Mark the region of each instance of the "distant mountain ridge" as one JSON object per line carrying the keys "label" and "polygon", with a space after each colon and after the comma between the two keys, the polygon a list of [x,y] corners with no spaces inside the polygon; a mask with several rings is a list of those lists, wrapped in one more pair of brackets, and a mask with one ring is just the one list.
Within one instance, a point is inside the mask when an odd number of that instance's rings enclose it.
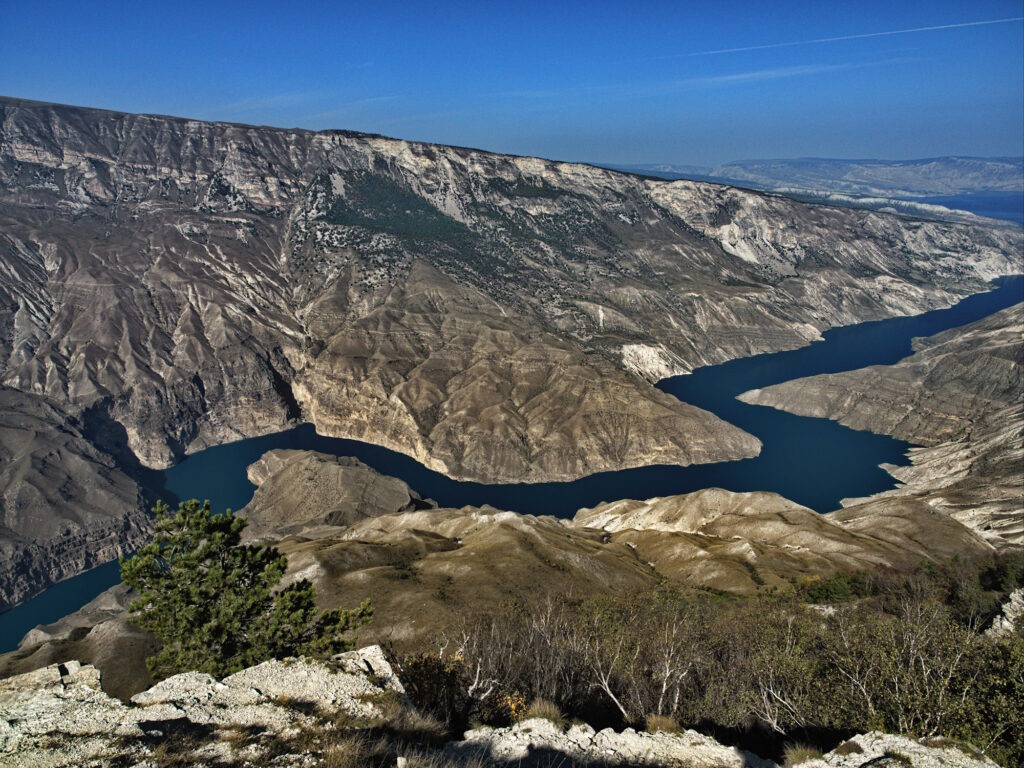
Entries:
{"label": "distant mountain ridge", "polygon": [[668,180],[684,179],[717,183],[786,195],[798,200],[889,212],[948,221],[969,221],[975,216],[1011,221],[1024,226],[1024,157],[992,157],[988,158],[949,156],[898,161],[809,158],[735,161],[713,167],[665,163],[607,166],[615,169]]}
{"label": "distant mountain ridge", "polygon": [[787,159],[762,159],[734,161],[714,166],[660,163],[609,166],[617,169],[646,173],[671,179],[680,178],[738,184],[766,190],[795,190],[904,198],[944,196],[988,192],[1024,192],[1024,157],[980,157],[944,156],[940,157],[892,161],[871,159],[801,158]]}
{"label": "distant mountain ridge", "polygon": [[759,187],[774,188],[790,187],[799,189],[836,192],[849,194],[900,197],[923,197],[990,192],[1011,192],[1024,190],[1024,157],[1004,157],[984,158],[949,156],[901,161],[806,158],[787,160],[760,160],[733,162],[717,166],[711,172],[711,176],[748,181]]}

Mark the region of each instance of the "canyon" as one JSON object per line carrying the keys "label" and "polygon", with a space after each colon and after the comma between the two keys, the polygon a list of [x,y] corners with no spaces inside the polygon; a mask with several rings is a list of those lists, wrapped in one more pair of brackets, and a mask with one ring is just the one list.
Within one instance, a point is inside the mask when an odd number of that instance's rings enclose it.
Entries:
{"label": "canyon", "polygon": [[[730,360],[806,347],[832,328],[943,308],[1023,270],[1024,231],[983,219],[945,222],[820,205],[709,183],[658,180],[599,168],[337,131],[317,133],[107,112],[0,98],[0,609],[17,604],[50,584],[132,551],[150,534],[149,504],[167,489],[161,471],[207,448],[309,424],[321,435],[358,440],[395,451],[448,479],[494,484],[562,482],[635,467],[732,463],[759,455],[762,441],[730,421],[673,395],[665,379]],[[713,601],[770,598],[856,575],[886,576],[993,561],[1024,545],[1023,303],[913,342],[912,354],[891,364],[757,385],[738,399],[911,442],[908,466],[885,465],[898,487],[827,508],[768,491],[712,488],[642,497],[638,478],[616,495],[570,513],[541,487],[514,511],[448,499],[347,456],[306,449],[263,449],[241,463],[255,489],[243,510],[246,542],[274,546],[288,558],[284,584],[309,579],[322,609],[351,606],[370,596],[376,616],[358,638],[400,652],[442,649],[475,620],[507,607],[569,596],[625,599],[662,590]],[[412,718],[399,680],[378,647],[331,659],[270,661],[219,681],[191,672],[154,683],[145,662],[161,642],[131,622],[132,591],[118,584],[58,621],[33,628],[0,664],[0,753],[68,765],[88,759],[146,760],[185,728],[194,760],[256,760],[282,749],[282,764],[306,764],[325,755],[302,732],[330,733],[325,712],[374,723],[382,717]],[[704,760],[736,765],[775,764],[691,731],[671,734],[561,727],[536,717],[505,727],[478,727],[437,748],[437,757],[510,762],[552,752],[585,765],[599,755],[610,764]],[[993,765],[957,749],[874,732],[856,737],[811,765],[858,766],[901,751],[920,765]],[[989,631],[1011,633],[1021,600],[1017,590]],[[828,618],[837,608],[813,604],[791,609]]]}
{"label": "canyon", "polygon": [[[145,532],[145,468],[163,468],[205,447],[310,421],[323,434],[362,440],[400,451],[453,478],[492,482],[544,482],[636,466],[717,462],[757,455],[760,442],[749,434],[652,386],[657,379],[728,359],[805,345],[833,326],[943,307],[1020,268],[1021,229],[989,222],[952,224],[818,205],[712,184],[658,181],[599,168],[337,131],[311,132],[126,114],[2,98],[0,124],[0,383],[21,408],[49,410],[46,425],[28,430],[23,421],[0,432],[6,456],[25,458],[22,471],[3,474],[2,604],[10,605],[81,568],[130,550]],[[32,490],[51,486],[55,463],[71,473],[59,499]],[[94,486],[113,496],[100,501],[81,490]]]}

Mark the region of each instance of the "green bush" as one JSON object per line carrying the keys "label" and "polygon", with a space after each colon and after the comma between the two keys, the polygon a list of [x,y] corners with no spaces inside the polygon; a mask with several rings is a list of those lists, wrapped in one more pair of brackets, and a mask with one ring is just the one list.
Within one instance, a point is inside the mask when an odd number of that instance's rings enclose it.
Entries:
{"label": "green bush", "polygon": [[830,577],[807,582],[802,588],[801,592],[805,601],[816,604],[827,603],[836,603],[851,600],[854,596],[854,588],[848,575],[841,573]]}
{"label": "green bush", "polygon": [[209,503],[201,504],[195,499],[182,503],[173,515],[161,501],[154,508],[156,519],[154,539],[134,555],[120,560],[122,581],[139,595],[130,608],[133,621],[162,640],[162,649],[146,661],[155,680],[193,669],[221,677],[268,659],[299,655],[327,655],[352,648],[347,632],[367,622],[373,613],[368,599],[356,610],[317,611],[313,585],[305,579],[275,591],[286,569],[287,559],[271,547],[239,544],[246,520],[227,511],[224,515],[212,515]]}
{"label": "green bush", "polygon": [[971,655],[954,684],[956,690],[969,692],[967,704],[945,734],[968,742],[982,749],[1002,765],[1024,765],[1024,633],[1019,629],[1009,636],[980,643],[977,653]]}

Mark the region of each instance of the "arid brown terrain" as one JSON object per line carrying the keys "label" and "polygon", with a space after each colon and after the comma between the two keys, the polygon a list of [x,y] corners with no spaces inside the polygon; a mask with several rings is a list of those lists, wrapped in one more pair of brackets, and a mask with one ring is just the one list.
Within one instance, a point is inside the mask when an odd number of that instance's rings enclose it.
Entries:
{"label": "arid brown terrain", "polygon": [[[323,607],[351,606],[370,596],[377,616],[359,637],[407,648],[442,641],[475,617],[516,600],[529,602],[545,595],[621,595],[665,585],[750,595],[762,589],[789,590],[797,582],[849,572],[912,569],[925,560],[939,564],[993,553],[993,547],[968,527],[920,502],[888,502],[867,517],[846,511],[825,516],[771,493],[734,493],[717,489],[645,501],[619,501],[581,510],[572,520],[488,508],[438,509],[396,478],[383,476],[355,460],[302,451],[272,451],[250,467],[250,476],[260,484],[253,501],[240,512],[251,520],[250,538],[272,542],[289,558],[287,581],[303,578],[313,581]],[[93,664],[103,671],[106,691],[130,696],[151,682],[143,662],[154,641],[129,623],[125,587],[117,586],[75,614],[27,635],[19,650],[0,658],[0,678],[72,658]]]}

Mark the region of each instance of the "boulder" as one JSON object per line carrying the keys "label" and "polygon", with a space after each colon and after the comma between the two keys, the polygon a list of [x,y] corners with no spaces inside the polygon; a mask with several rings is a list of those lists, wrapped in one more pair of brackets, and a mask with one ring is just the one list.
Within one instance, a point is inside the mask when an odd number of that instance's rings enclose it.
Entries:
{"label": "boulder", "polygon": [[646,765],[706,765],[718,768],[775,768],[775,763],[744,751],[722,745],[712,738],[690,730],[676,734],[661,732],[654,734],[639,732],[629,728],[621,732],[605,729],[597,732],[587,725],[575,725],[566,730],[545,719],[533,717],[506,728],[483,727],[466,732],[464,740],[448,745],[446,751],[454,759],[474,754],[501,763],[510,763],[519,766],[544,766],[563,763],[641,766]]}

